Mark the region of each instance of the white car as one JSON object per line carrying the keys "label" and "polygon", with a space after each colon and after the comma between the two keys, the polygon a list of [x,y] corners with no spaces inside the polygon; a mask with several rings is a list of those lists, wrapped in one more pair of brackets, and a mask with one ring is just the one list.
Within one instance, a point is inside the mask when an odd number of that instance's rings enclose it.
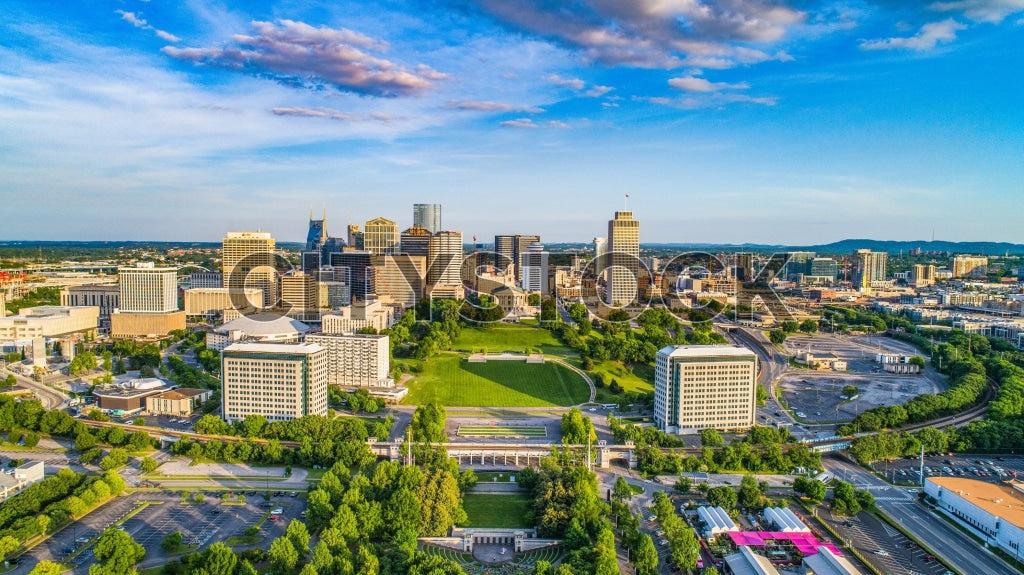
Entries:
{"label": "white car", "polygon": [[889,553],[885,550],[879,549],[874,552],[874,554],[885,557],[889,557]]}

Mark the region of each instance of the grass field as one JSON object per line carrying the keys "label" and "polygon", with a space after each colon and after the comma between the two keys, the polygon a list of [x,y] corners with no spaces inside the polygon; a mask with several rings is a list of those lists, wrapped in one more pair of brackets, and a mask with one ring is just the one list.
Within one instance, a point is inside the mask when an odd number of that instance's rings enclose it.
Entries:
{"label": "grass field", "polygon": [[554,363],[532,364],[516,361],[492,361],[484,363],[468,363],[459,354],[443,353],[424,363],[422,372],[406,384],[410,391],[402,403],[416,405],[436,402],[446,406],[481,407],[537,407],[578,405],[589,399],[589,388],[584,380],[568,369]]}
{"label": "grass field", "polygon": [[463,506],[469,519],[467,527],[494,528],[528,528],[533,526],[526,522],[525,515],[532,503],[532,499],[529,495],[517,494],[476,494],[470,493],[463,496]]}
{"label": "grass field", "polygon": [[503,426],[497,425],[493,426],[485,425],[475,426],[464,425],[459,426],[457,434],[463,437],[485,437],[508,438],[542,438],[547,436],[546,429],[542,426]]}
{"label": "grass field", "polygon": [[477,352],[483,350],[487,352],[523,352],[528,349],[547,354],[560,355],[577,355],[576,351],[561,344],[548,330],[536,327],[501,324],[486,328],[463,328],[459,336],[453,344],[453,348]]}
{"label": "grass field", "polygon": [[[643,364],[626,364],[615,361],[606,361],[595,364],[593,369],[588,374],[596,381],[596,374],[603,374],[608,385],[614,379],[618,381],[620,385],[625,391],[645,393],[653,390],[654,367]],[[597,389],[596,403],[615,403],[619,401],[619,397],[611,393],[607,387]],[[582,369],[582,361],[576,358],[566,360],[571,364]]]}

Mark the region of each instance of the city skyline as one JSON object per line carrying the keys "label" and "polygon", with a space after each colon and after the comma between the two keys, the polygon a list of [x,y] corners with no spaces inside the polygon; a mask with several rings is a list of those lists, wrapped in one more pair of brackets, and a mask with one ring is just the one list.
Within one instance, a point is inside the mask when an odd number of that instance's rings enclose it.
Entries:
{"label": "city skyline", "polygon": [[1016,103],[1022,90],[1024,7],[1010,0],[979,0],[914,4],[829,2],[664,4],[645,0],[627,4],[582,2],[557,12],[531,0],[510,5],[489,0],[466,3],[243,3],[173,6],[131,0],[87,5],[0,1],[8,17],[0,26],[0,139],[1,201],[15,217],[5,222],[4,240],[218,240],[226,230],[264,229],[286,242],[304,238],[307,210],[325,207],[338,236],[345,225],[384,216],[407,228],[413,203],[442,203],[445,228],[480,238],[529,231],[552,243],[586,240],[603,233],[604,222],[629,193],[631,209],[644,224],[644,241],[814,245],[859,236],[888,240],[986,240],[1021,243],[1012,208],[1024,182],[1024,113]]}

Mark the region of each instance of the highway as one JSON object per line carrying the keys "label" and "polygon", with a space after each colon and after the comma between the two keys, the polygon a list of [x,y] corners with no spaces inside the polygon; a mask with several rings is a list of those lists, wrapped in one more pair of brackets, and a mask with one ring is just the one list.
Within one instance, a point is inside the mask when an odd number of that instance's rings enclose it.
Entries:
{"label": "highway", "polygon": [[24,377],[17,373],[9,372],[13,374],[18,383],[32,391],[40,400],[44,409],[51,410],[59,408],[64,402],[67,397],[55,390],[37,382],[30,378]]}
{"label": "highway", "polygon": [[924,505],[917,500],[917,496],[906,489],[891,486],[854,463],[837,457],[823,457],[822,462],[824,467],[838,478],[853,483],[856,487],[869,490],[876,498],[876,507],[922,542],[938,557],[964,574],[1004,575],[1021,575],[1016,570],[962,532],[935,515]]}

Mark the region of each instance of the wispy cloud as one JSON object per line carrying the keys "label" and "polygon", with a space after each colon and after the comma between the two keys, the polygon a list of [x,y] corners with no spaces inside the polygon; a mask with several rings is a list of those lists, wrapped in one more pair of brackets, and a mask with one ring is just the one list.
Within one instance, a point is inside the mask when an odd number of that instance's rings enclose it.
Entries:
{"label": "wispy cloud", "polygon": [[783,38],[789,29],[801,25],[806,18],[806,13],[769,0],[740,1],[736,0],[666,2],[661,0],[636,0],[628,2],[613,0],[583,0],[571,3],[551,3],[544,0],[474,0],[482,9],[507,25],[558,41],[581,51],[587,59],[611,66],[622,65],[636,67],[670,69],[714,58],[719,68],[784,58],[783,53],[773,54],[743,46],[744,43],[770,44]]}
{"label": "wispy cloud", "polygon": [[725,92],[706,92],[704,93],[695,93],[688,96],[672,98],[668,97],[635,97],[634,100],[647,102],[679,109],[687,110],[710,109],[724,108],[729,105],[738,104],[752,104],[766,106],[775,106],[778,98],[767,96],[756,97],[748,95]]}
{"label": "wispy cloud", "polygon": [[866,50],[901,50],[924,51],[931,50],[941,43],[949,43],[956,39],[957,32],[968,27],[952,19],[948,19],[943,21],[930,23],[923,25],[917,34],[909,37],[896,37],[861,41],[860,48]]}
{"label": "wispy cloud", "polygon": [[123,20],[131,24],[137,28],[153,31],[157,36],[166,41],[174,43],[179,42],[180,38],[170,33],[163,30],[157,29],[150,25],[145,19],[133,12],[119,10],[115,10],[115,13],[120,14]]}
{"label": "wispy cloud", "polygon": [[613,90],[613,87],[600,85],[592,85],[589,89],[585,89],[587,85],[586,82],[578,78],[564,78],[556,74],[552,74],[545,78],[546,81],[555,85],[573,90],[581,94],[580,96],[594,98],[599,97]]}
{"label": "wispy cloud", "polygon": [[691,76],[668,79],[668,83],[671,87],[690,92],[699,92],[706,93],[727,90],[748,89],[749,85],[745,83],[730,84],[723,82],[711,82],[703,78]]}
{"label": "wispy cloud", "polygon": [[934,10],[942,12],[961,12],[968,18],[976,22],[1000,23],[1009,15],[1024,11],[1024,1],[1018,0],[958,0],[947,2],[937,2],[929,6]]}
{"label": "wispy cloud", "polygon": [[583,94],[583,96],[588,97],[599,97],[613,90],[613,87],[600,85],[596,85],[587,90]]}
{"label": "wispy cloud", "polygon": [[520,118],[511,120],[504,121],[499,124],[502,127],[528,129],[549,128],[566,129],[572,128],[569,124],[562,121],[553,120],[543,123],[535,123],[531,118]]}
{"label": "wispy cloud", "polygon": [[458,101],[451,101],[445,104],[444,109],[476,111],[501,112],[512,112],[541,113],[545,111],[541,108],[530,106],[524,106],[492,101],[483,101],[462,100]]}
{"label": "wispy cloud", "polygon": [[252,22],[252,35],[236,35],[232,38],[234,45],[229,47],[185,48],[165,47],[162,51],[170,57],[199,64],[271,75],[288,82],[315,86],[326,83],[341,89],[376,96],[407,96],[421,94],[435,86],[434,82],[447,79],[448,75],[421,64],[410,68],[368,53],[369,50],[386,51],[387,44],[351,30],[311,26],[301,22],[282,20],[278,22]]}

